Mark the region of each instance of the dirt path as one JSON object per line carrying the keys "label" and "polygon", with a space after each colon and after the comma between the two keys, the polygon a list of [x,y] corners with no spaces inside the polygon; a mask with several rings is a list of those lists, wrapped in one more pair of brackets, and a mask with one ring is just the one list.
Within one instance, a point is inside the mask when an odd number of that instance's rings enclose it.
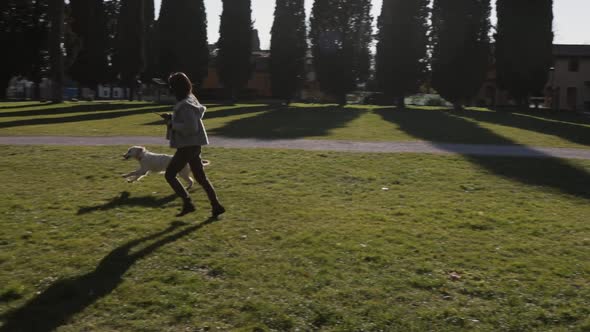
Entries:
{"label": "dirt path", "polygon": [[[359,152],[382,153],[410,153],[453,154],[489,156],[540,157],[547,157],[590,160],[590,149],[554,148],[521,146],[517,145],[492,145],[458,144],[427,142],[369,142],[330,140],[284,139],[277,140],[243,139],[220,137],[210,137],[211,147],[237,148],[295,149],[300,150],[323,151]],[[89,137],[49,136],[0,136],[0,144],[9,145],[67,145],[74,146],[137,145],[167,145],[167,140],[158,137],[136,136]]]}

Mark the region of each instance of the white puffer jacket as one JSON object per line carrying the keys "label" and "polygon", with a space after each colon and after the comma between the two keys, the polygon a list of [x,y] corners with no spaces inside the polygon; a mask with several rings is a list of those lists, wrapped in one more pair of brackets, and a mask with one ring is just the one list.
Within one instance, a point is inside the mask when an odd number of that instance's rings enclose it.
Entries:
{"label": "white puffer jacket", "polygon": [[203,116],[206,110],[205,106],[201,105],[195,96],[191,94],[186,98],[175,105],[170,124],[168,128],[166,136],[170,141],[170,147],[175,148],[180,148],[189,146],[206,145],[209,143],[206,131],[202,121]]}

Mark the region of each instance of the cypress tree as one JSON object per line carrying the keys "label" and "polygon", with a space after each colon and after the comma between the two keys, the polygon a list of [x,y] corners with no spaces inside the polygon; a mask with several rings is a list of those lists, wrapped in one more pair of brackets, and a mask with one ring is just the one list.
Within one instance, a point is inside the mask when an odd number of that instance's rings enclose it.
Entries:
{"label": "cypress tree", "polygon": [[107,34],[107,63],[106,80],[110,82],[116,81],[118,76],[117,69],[115,65],[115,61],[117,45],[117,28],[121,4],[119,0],[105,0],[104,4],[105,8],[105,14]]}
{"label": "cypress tree", "polygon": [[497,63],[497,75],[499,86],[509,92],[511,96],[520,104],[527,104],[528,97],[534,94],[540,95],[548,79],[549,69],[553,62],[552,46],[554,34],[552,29],[553,17],[553,0],[532,1],[528,0],[497,0],[497,7],[498,22],[497,27],[495,56]]}
{"label": "cypress tree", "polygon": [[273,96],[286,100],[288,104],[294,96],[304,77],[305,58],[307,49],[304,0],[277,0],[276,3],[273,27],[271,31],[271,50],[270,68]]}
{"label": "cypress tree", "polygon": [[72,63],[68,70],[69,75],[83,86],[94,89],[99,83],[103,83],[107,79],[106,74],[108,70],[107,66],[108,38],[106,14],[105,8],[103,0],[83,0],[70,0],[69,6],[70,10],[70,18],[69,20],[71,32],[76,35],[76,51],[72,52],[68,49],[68,54],[77,53]]}
{"label": "cypress tree", "polygon": [[223,4],[223,9],[220,22],[220,37],[218,42],[217,67],[217,71],[222,84],[230,94],[233,101],[235,101],[239,91],[246,86],[251,74],[252,68],[251,60],[252,44],[251,0],[222,0]]}
{"label": "cypress tree", "polygon": [[49,8],[51,9],[50,16],[51,27],[49,41],[49,50],[52,78],[52,102],[63,102],[64,67],[64,60],[62,48],[62,44],[64,35],[64,27],[65,5],[64,0],[51,0]]}
{"label": "cypress tree", "polygon": [[24,57],[21,53],[19,61],[22,69],[22,73],[35,83],[35,92],[33,98],[38,98],[40,94],[40,83],[42,78],[47,75],[48,67],[48,56],[49,26],[48,22],[49,8],[47,1],[34,0],[29,3],[31,12],[30,21],[31,23],[25,35],[24,46]]}
{"label": "cypress tree", "polygon": [[148,31],[152,28],[153,28],[155,21],[155,9],[154,0],[144,0],[144,18],[146,31]]}
{"label": "cypress tree", "polygon": [[490,0],[435,0],[433,7],[433,34],[432,87],[439,92],[442,97],[454,104],[456,110],[461,109],[463,105],[477,94],[485,79],[488,68],[490,53],[490,42],[489,38],[490,26]]}
{"label": "cypress tree", "polygon": [[370,8],[370,0],[316,0],[312,8],[310,40],[315,69],[320,86],[323,91],[337,98],[341,105],[345,103],[346,94],[355,89],[358,82],[367,76],[369,65],[368,49],[371,39],[365,37],[371,32],[368,27],[371,23]]}
{"label": "cypress tree", "polygon": [[24,27],[24,23],[22,21],[22,17],[18,15],[19,11],[17,5],[14,0],[0,1],[0,41],[3,46],[3,63],[0,67],[0,98],[5,98],[10,78],[17,72],[15,66],[19,58],[18,41],[24,39],[23,32],[20,28]]}
{"label": "cypress tree", "polygon": [[426,79],[428,32],[429,0],[384,0],[378,23],[379,28],[376,61],[376,76],[379,88],[388,97],[398,99],[398,104],[403,108],[405,96],[418,92],[420,86]]}
{"label": "cypress tree", "polygon": [[145,36],[144,13],[144,0],[122,0],[120,10],[117,29],[117,42],[115,63],[122,82],[129,90],[129,99],[132,100],[137,86],[138,80],[145,67]]}
{"label": "cypress tree", "polygon": [[148,81],[157,76],[156,69],[158,54],[156,34],[155,13],[155,9],[154,0],[144,0],[144,9],[145,35],[146,63],[145,70],[143,74],[143,81]]}
{"label": "cypress tree", "polygon": [[47,1],[36,0],[29,1],[4,0],[0,7],[0,41],[3,45],[2,56],[3,64],[0,69],[0,98],[4,98],[9,79],[16,74],[24,75],[36,83],[38,88],[42,77],[46,74],[48,67],[49,7]]}
{"label": "cypress tree", "polygon": [[167,78],[170,73],[181,71],[186,73],[195,84],[199,85],[207,74],[209,55],[207,36],[207,19],[203,0],[163,0],[159,18],[157,23],[158,35],[157,45],[158,49],[158,58],[157,71],[161,77]]}
{"label": "cypress tree", "polygon": [[371,63],[372,57],[370,49],[373,39],[373,30],[372,25],[373,19],[370,13],[372,6],[370,0],[360,0],[355,3],[356,11],[358,11],[353,17],[353,24],[356,44],[354,48],[354,52],[353,56],[355,76],[357,83],[366,83],[369,79],[371,72]]}

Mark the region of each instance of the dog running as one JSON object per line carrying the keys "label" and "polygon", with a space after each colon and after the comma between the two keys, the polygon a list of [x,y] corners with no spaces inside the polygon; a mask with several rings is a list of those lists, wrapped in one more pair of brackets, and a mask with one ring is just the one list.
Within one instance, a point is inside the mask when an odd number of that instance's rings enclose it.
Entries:
{"label": "dog running", "polygon": [[[126,174],[122,175],[129,183],[140,180],[151,172],[164,173],[173,156],[173,155],[152,153],[142,146],[134,146],[129,148],[127,152],[122,156],[125,160],[132,158],[136,159],[139,163],[139,168]],[[188,163],[178,174],[188,185],[185,189],[189,189],[194,185],[194,180],[190,175],[190,169]],[[203,166],[207,166],[211,163],[206,160],[202,160]]]}

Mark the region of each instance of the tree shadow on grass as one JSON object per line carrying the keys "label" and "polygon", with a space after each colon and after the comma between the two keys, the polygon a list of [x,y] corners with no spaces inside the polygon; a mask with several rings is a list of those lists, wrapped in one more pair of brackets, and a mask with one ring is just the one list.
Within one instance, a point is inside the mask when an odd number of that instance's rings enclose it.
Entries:
{"label": "tree shadow on grass", "polygon": [[0,118],[11,117],[47,116],[63,114],[86,113],[91,113],[117,110],[136,109],[142,107],[165,107],[164,105],[148,104],[111,103],[105,103],[61,104],[55,105],[57,104],[46,103],[48,104],[40,104],[36,106],[26,106],[29,107],[44,107],[40,109],[36,109],[20,111],[14,111],[0,112]]}
{"label": "tree shadow on grass", "polygon": [[[89,104],[87,109],[88,111],[92,110],[92,113],[72,116],[52,118],[38,118],[21,120],[17,120],[5,122],[0,122],[0,128],[6,128],[33,125],[43,125],[90,121],[97,120],[102,120],[118,118],[129,116],[154,112],[169,109],[169,106],[158,106],[152,105],[148,106],[136,105],[125,105],[124,110],[119,107],[112,107],[119,111],[110,112],[108,108],[106,108],[102,111],[98,112]],[[78,110],[72,112],[82,112],[79,107]],[[48,114],[44,113],[42,114],[46,115]]]}
{"label": "tree shadow on grass", "polygon": [[325,136],[329,134],[330,130],[341,127],[360,116],[365,110],[344,108],[336,106],[330,106],[326,107],[312,107],[308,108],[300,107],[276,107],[264,113],[251,117],[236,120],[228,123],[222,127],[213,129],[209,132],[214,135],[229,137],[241,138],[279,139],[302,138],[312,136]]}
{"label": "tree shadow on grass", "polygon": [[79,215],[90,213],[96,211],[104,211],[123,206],[133,206],[154,207],[158,207],[173,201],[177,198],[177,194],[173,194],[160,198],[156,198],[152,196],[130,197],[130,192],[124,191],[118,196],[114,198],[110,201],[104,204],[93,206],[84,207],[80,207],[77,213]]}
{"label": "tree shadow on grass", "polygon": [[[30,103],[26,103],[12,106],[0,106],[0,110],[9,109],[17,109],[35,107],[51,105],[53,103],[49,102],[28,102]],[[3,113],[0,113],[0,117],[3,116],[4,116]]]}
{"label": "tree shadow on grass", "polygon": [[580,115],[572,114],[557,114],[553,112],[525,113],[498,112],[496,111],[473,111],[467,110],[456,114],[459,116],[472,119],[479,122],[483,122],[526,130],[562,138],[571,142],[586,145],[590,145],[590,121]]}
{"label": "tree shadow on grass", "polygon": [[[204,120],[206,120],[231,116],[243,115],[265,111],[270,111],[273,107],[269,105],[263,106],[252,106],[232,107],[227,109],[207,111],[204,116]],[[157,120],[152,122],[144,123],[144,125],[163,125],[165,121],[161,120]]]}
{"label": "tree shadow on grass", "polygon": [[277,108],[270,105],[265,105],[263,106],[250,106],[230,107],[218,110],[212,110],[205,113],[204,119],[207,120],[207,119],[220,118],[231,116],[242,115],[254,113],[264,111],[268,111]]}
{"label": "tree shadow on grass", "polygon": [[[57,281],[48,288],[19,308],[6,314],[1,317],[5,324],[0,328],[0,332],[33,331],[51,331],[65,324],[76,314],[80,313],[86,308],[115,290],[123,280],[123,275],[138,261],[144,258],[165,245],[172,243],[190,234],[215,221],[212,217],[202,222],[179,231],[176,230],[184,226],[183,222],[174,222],[165,230],[129,242],[115,249],[102,259],[94,270],[86,274]],[[133,252],[140,244],[160,238],[160,239],[144,247]]]}
{"label": "tree shadow on grass", "polygon": [[434,142],[457,143],[484,144],[516,144],[503,137],[492,133],[488,130],[482,128],[463,119],[458,118],[452,114],[448,109],[432,109],[432,110],[383,108],[374,111],[384,119],[397,125],[408,134],[416,138]]}
{"label": "tree shadow on grass", "polygon": [[[521,182],[527,185],[548,187],[553,188],[565,193],[590,200],[590,174],[584,169],[574,166],[565,160],[553,158],[537,150],[525,146],[521,146],[524,152],[541,156],[532,158],[482,156],[463,154],[469,161],[482,167],[500,176]],[[454,143],[467,143],[506,145],[516,145],[511,140],[479,126],[475,123],[455,115],[451,112],[441,111],[407,110],[381,110],[375,110],[383,119],[399,126],[401,130],[414,137],[423,140],[433,142],[434,145],[452,152],[462,153],[445,144],[436,144],[441,142]]]}
{"label": "tree shadow on grass", "polygon": [[533,117],[544,120],[553,121],[558,121],[567,122],[575,124],[590,125],[590,117],[581,113],[576,112],[572,111],[568,111],[543,109],[523,108],[512,107],[506,108],[499,107],[495,108],[493,107],[489,110],[500,113],[509,113],[520,116]]}

